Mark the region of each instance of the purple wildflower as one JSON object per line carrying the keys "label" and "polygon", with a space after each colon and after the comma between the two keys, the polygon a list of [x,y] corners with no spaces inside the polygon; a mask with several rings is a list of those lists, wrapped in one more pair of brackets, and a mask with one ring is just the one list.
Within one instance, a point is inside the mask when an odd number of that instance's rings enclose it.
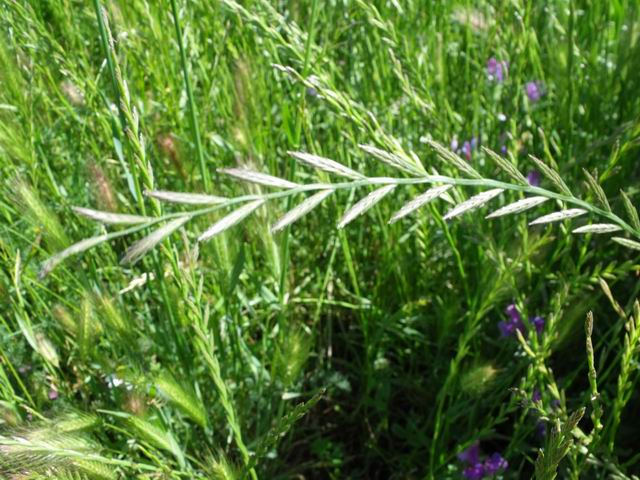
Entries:
{"label": "purple wildflower", "polygon": [[503,337],[511,336],[515,335],[516,330],[519,330],[524,336],[525,332],[524,325],[520,314],[515,304],[511,304],[506,308],[505,312],[509,315],[510,319],[507,321],[503,321],[499,322],[498,326],[501,332]]}
{"label": "purple wildflower", "polygon": [[539,171],[533,170],[527,174],[527,180],[530,185],[536,187],[540,185],[541,177],[541,175]]}
{"label": "purple wildflower", "polygon": [[539,438],[543,438],[546,437],[546,425],[544,421],[540,420],[539,419],[536,423],[535,430],[536,430],[536,434]]}
{"label": "purple wildflower", "polygon": [[529,81],[525,86],[527,96],[532,103],[537,103],[544,94],[543,87],[542,83],[537,81]]}
{"label": "purple wildflower", "polygon": [[480,458],[480,447],[479,442],[475,442],[475,443],[471,445],[466,449],[459,453],[457,456],[459,460],[466,463],[470,465],[474,465],[478,463]]}
{"label": "purple wildflower", "polygon": [[545,323],[545,322],[544,318],[540,316],[536,316],[531,320],[530,321],[535,328],[536,332],[540,335],[544,329]]}
{"label": "purple wildflower", "polygon": [[52,389],[48,392],[48,396],[49,400],[53,401],[57,399],[58,399],[59,395],[57,390],[53,389]]}
{"label": "purple wildflower", "polygon": [[465,141],[462,147],[462,151],[469,162],[471,160],[472,146],[472,145],[469,141]]}
{"label": "purple wildflower", "polygon": [[492,57],[487,61],[486,69],[490,80],[494,80],[499,83],[503,82],[505,77],[508,72],[508,62],[504,61],[498,61],[496,58]]}
{"label": "purple wildflower", "polygon": [[484,477],[485,473],[485,467],[481,462],[476,464],[468,467],[464,469],[463,474],[464,477],[469,480],[480,480]]}
{"label": "purple wildflower", "polygon": [[500,471],[505,471],[508,467],[508,463],[499,453],[495,453],[485,460],[484,465],[484,473],[489,476],[494,475]]}
{"label": "purple wildflower", "polygon": [[534,403],[540,402],[542,400],[542,396],[541,392],[537,389],[536,388],[533,392],[531,399]]}
{"label": "purple wildflower", "polygon": [[451,141],[450,146],[450,147],[453,152],[457,152],[458,150],[459,144],[458,140],[456,136],[455,135]]}

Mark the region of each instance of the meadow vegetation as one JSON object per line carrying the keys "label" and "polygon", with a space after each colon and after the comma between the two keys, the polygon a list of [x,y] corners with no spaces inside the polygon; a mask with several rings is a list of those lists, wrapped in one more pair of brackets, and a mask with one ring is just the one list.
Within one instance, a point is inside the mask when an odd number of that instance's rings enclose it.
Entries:
{"label": "meadow vegetation", "polygon": [[636,0],[494,0],[488,1],[236,0],[0,0],[0,478],[352,479],[636,479],[640,476],[638,366],[640,343],[638,186],[640,131],[640,3]]}

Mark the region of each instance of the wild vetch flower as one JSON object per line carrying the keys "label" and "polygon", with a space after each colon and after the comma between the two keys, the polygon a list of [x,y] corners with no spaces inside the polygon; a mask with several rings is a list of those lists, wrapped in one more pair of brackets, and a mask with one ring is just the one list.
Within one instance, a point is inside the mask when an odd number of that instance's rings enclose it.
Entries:
{"label": "wild vetch flower", "polygon": [[485,469],[483,463],[478,463],[468,467],[464,469],[463,474],[464,477],[469,480],[478,480],[482,479],[485,475]]}
{"label": "wild vetch flower", "polygon": [[470,161],[472,157],[472,151],[476,149],[478,144],[478,137],[473,137],[469,140],[465,141],[461,147],[459,147],[459,142],[457,136],[454,136],[451,142],[450,147],[452,151],[459,154],[461,153],[465,156],[468,161]]}
{"label": "wild vetch flower", "polygon": [[537,333],[541,334],[544,329],[545,323],[545,322],[544,318],[540,316],[537,316],[532,319],[530,319],[530,323],[534,326]]}
{"label": "wild vetch flower", "polygon": [[503,82],[505,77],[508,72],[508,62],[504,61],[499,61],[495,58],[491,57],[487,62],[486,70],[490,80],[494,80],[499,83]]}
{"label": "wild vetch flower", "polygon": [[480,447],[479,442],[476,442],[470,446],[466,449],[458,454],[457,456],[459,460],[472,465],[479,463],[480,455]]}
{"label": "wild vetch flower", "polygon": [[537,81],[533,81],[526,83],[525,88],[527,96],[532,103],[538,102],[544,94],[542,83]]}
{"label": "wild vetch flower", "polygon": [[495,453],[481,462],[480,457],[479,442],[476,442],[458,455],[459,459],[468,465],[463,471],[463,476],[469,480],[479,480],[487,476],[492,476],[500,471],[504,471],[508,466],[507,462],[499,453]]}
{"label": "wild vetch flower", "polygon": [[541,175],[539,171],[533,170],[527,173],[527,180],[530,185],[536,187],[540,185],[541,177]]}
{"label": "wild vetch flower", "polygon": [[523,322],[519,312],[515,304],[511,304],[506,308],[505,312],[509,315],[510,319],[506,321],[501,321],[498,325],[503,337],[514,336],[517,329],[524,334],[525,331]]}
{"label": "wild vetch flower", "polygon": [[57,399],[59,396],[58,391],[54,389],[52,389],[48,392],[48,396],[49,400],[53,401]]}
{"label": "wild vetch flower", "polygon": [[495,453],[485,460],[484,465],[484,474],[489,476],[494,475],[500,471],[505,471],[508,467],[508,463],[499,453]]}
{"label": "wild vetch flower", "polygon": [[536,403],[541,401],[542,399],[542,395],[540,391],[541,390],[535,389],[533,392],[531,399],[532,401]]}

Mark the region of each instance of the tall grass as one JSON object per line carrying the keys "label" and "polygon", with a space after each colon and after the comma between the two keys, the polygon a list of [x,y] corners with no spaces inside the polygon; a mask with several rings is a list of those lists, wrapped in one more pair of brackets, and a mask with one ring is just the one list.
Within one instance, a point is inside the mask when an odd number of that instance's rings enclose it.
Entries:
{"label": "tall grass", "polygon": [[17,478],[632,478],[640,474],[637,451],[638,319],[640,224],[637,211],[640,43],[637,3],[629,0],[584,3],[576,0],[453,2],[253,2],[54,0],[45,3],[0,1],[0,216],[0,394],[0,477]]}

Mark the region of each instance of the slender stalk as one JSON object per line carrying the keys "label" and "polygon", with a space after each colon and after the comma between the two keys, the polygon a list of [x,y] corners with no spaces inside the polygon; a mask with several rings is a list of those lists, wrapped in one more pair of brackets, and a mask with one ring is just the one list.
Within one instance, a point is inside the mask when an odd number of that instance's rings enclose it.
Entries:
{"label": "slender stalk", "polygon": [[184,46],[182,30],[180,24],[176,0],[171,0],[172,16],[173,14],[177,42],[180,50],[181,66],[184,78],[184,82],[188,100],[190,121],[192,130],[193,139],[195,146],[197,156],[201,175],[205,191],[209,191],[210,187],[210,183],[206,168],[204,155],[197,118],[197,109],[194,99],[189,74],[185,48]]}

